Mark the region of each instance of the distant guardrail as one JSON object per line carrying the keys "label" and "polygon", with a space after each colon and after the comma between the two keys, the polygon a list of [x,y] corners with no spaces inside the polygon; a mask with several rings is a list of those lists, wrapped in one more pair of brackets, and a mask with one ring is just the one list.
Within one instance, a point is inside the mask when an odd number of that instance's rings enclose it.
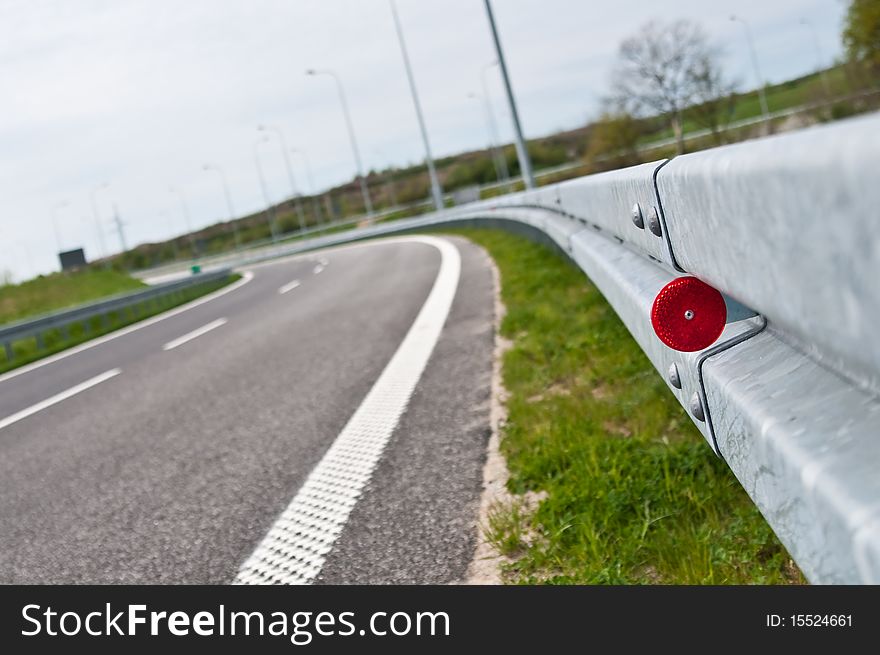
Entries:
{"label": "distant guardrail", "polygon": [[[140,291],[122,294],[17,322],[0,325],[0,341],[8,364],[16,362],[15,344],[32,339],[38,352],[46,349],[46,335],[55,332],[62,341],[69,341],[71,325],[82,325],[85,336],[99,328],[106,329],[110,327],[112,315],[125,320],[121,322],[131,322],[142,316],[161,310],[168,304],[182,302],[208,286],[215,286],[228,279],[232,273],[229,268],[215,271],[195,274],[186,278],[152,286]],[[99,326],[93,326],[97,319]]]}
{"label": "distant guardrail", "polygon": [[[880,183],[880,114],[862,117],[571,180],[418,217],[320,237],[237,261],[239,265],[379,236],[459,225],[493,226],[520,232],[555,246],[585,272],[600,289],[717,455],[724,459],[810,581],[820,583],[880,583],[880,306]],[[676,351],[659,338],[651,318],[655,300],[670,281],[693,276],[724,294],[728,317],[718,340],[695,352]]]}

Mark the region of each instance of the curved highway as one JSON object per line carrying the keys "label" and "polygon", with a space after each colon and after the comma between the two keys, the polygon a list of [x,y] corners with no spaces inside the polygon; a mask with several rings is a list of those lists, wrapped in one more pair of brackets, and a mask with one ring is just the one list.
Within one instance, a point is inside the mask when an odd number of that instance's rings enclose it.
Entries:
{"label": "curved highway", "polygon": [[[74,350],[0,376],[0,583],[210,583],[290,581],[263,566],[287,570],[299,547],[313,554],[300,581],[323,583],[445,583],[462,581],[473,554],[482,469],[488,437],[493,335],[492,275],[485,253],[465,240],[413,237],[371,242],[298,256],[246,269],[241,281],[207,297]],[[360,477],[350,486],[324,480],[340,470],[333,459],[357,426],[373,440],[369,457],[354,447]],[[318,518],[334,525],[314,541],[311,513],[296,508],[310,486],[318,485]],[[309,528],[280,549],[267,546],[281,525],[290,534],[290,514]],[[384,401],[388,389],[397,389],[399,409]],[[399,377],[410,378],[411,388],[401,388]],[[449,286],[445,309],[441,287]]]}

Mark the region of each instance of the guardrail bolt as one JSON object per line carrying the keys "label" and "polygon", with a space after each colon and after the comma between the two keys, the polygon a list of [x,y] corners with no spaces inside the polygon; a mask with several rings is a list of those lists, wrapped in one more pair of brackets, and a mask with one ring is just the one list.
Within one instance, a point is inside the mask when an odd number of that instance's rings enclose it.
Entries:
{"label": "guardrail bolt", "polygon": [[668,369],[668,379],[671,385],[677,389],[681,389],[682,385],[677,365],[673,362]]}
{"label": "guardrail bolt", "polygon": [[632,221],[635,226],[640,229],[644,229],[644,223],[642,211],[639,203],[635,203],[631,211]]}
{"label": "guardrail bolt", "polygon": [[698,392],[694,392],[690,401],[690,409],[694,417],[701,422],[705,421],[705,414],[702,400]]}
{"label": "guardrail bolt", "polygon": [[662,236],[662,233],[658,211],[656,207],[652,207],[651,211],[648,218],[648,226],[651,233],[658,237]]}

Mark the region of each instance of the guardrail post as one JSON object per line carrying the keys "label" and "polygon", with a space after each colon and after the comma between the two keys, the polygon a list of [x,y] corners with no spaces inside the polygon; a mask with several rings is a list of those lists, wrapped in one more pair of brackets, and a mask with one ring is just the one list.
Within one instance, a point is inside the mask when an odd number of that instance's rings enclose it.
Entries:
{"label": "guardrail post", "polygon": [[35,339],[37,350],[41,350],[45,349],[45,343],[43,337],[43,332],[39,332],[35,335]]}
{"label": "guardrail post", "polygon": [[4,342],[4,347],[7,363],[11,363],[14,358],[14,351],[10,342],[6,341],[8,342]]}

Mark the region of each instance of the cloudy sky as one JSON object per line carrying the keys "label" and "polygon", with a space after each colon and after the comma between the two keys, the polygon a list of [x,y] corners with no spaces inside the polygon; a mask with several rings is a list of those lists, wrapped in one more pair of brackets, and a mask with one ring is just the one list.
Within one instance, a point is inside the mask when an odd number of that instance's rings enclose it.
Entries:
{"label": "cloudy sky", "polygon": [[[423,152],[387,0],[0,0],[0,87],[5,92],[0,114],[0,270],[11,270],[19,279],[56,268],[52,214],[56,214],[62,248],[85,247],[88,258],[101,254],[89,196],[102,183],[110,185],[96,194],[107,248],[119,251],[119,240],[109,221],[114,202],[125,222],[129,245],[184,232],[180,206],[169,185],[184,190],[196,228],[226,216],[218,179],[201,170],[206,162],[226,170],[238,214],[263,206],[253,153],[259,123],[282,127],[290,146],[307,152],[319,190],[352,177],[354,168],[339,103],[330,77],[306,77],[305,68],[334,69],[343,80],[366,167],[421,161]],[[665,0],[494,0],[495,13],[527,137],[533,137],[580,125],[595,115],[607,87],[618,44],[649,19],[689,18],[700,23],[725,52],[725,69],[747,89],[755,83],[742,26],[729,20],[730,6],[751,23],[763,75],[772,83],[809,72],[818,67],[816,42],[802,18],[814,26],[824,64],[840,55],[840,27],[846,4],[841,0]],[[487,139],[483,106],[466,96],[481,89],[481,69],[494,58],[482,0],[397,0],[435,156],[484,146]],[[289,194],[279,146],[273,143],[260,148],[272,200]],[[493,73],[488,79],[505,140],[512,138],[499,80]],[[301,159],[293,158],[300,188],[309,191]]]}

